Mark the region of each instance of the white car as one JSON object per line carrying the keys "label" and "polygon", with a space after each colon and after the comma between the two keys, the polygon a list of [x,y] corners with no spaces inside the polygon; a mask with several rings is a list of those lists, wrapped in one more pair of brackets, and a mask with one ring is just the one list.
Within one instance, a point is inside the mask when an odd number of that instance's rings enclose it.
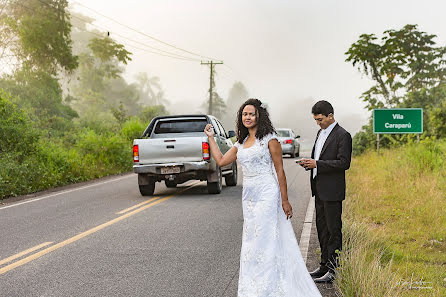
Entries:
{"label": "white car", "polygon": [[293,158],[298,157],[300,154],[300,145],[297,139],[301,137],[300,136],[295,134],[290,128],[278,128],[280,129],[276,129],[277,134],[281,145],[283,154],[288,154]]}

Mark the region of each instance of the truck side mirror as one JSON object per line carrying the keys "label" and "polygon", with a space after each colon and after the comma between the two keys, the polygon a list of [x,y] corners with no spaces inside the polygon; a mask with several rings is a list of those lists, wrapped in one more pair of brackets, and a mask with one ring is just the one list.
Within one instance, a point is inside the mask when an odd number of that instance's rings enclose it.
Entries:
{"label": "truck side mirror", "polygon": [[236,135],[235,131],[231,130],[228,131],[229,138],[231,138],[235,136],[236,136]]}
{"label": "truck side mirror", "polygon": [[295,138],[298,139],[296,138],[300,138],[300,135],[297,135]]}

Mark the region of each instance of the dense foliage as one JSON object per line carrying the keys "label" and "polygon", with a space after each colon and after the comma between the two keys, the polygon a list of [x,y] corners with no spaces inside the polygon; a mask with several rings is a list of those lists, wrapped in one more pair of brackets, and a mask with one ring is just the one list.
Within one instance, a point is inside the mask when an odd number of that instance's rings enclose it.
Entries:
{"label": "dense foliage", "polygon": [[[132,170],[132,140],[140,136],[147,125],[155,116],[168,114],[168,102],[158,77],[139,72],[135,77],[135,82],[129,83],[123,76],[126,66],[131,60],[132,53],[110,37],[108,33],[89,29],[94,19],[68,10],[68,1],[64,0],[0,0],[0,112],[0,199],[33,192],[53,187]],[[246,91],[242,83],[235,83],[230,102],[246,100]],[[214,92],[214,114],[222,118],[226,107],[224,100]],[[203,111],[208,112],[205,102]]]}
{"label": "dense foliage", "polygon": [[150,120],[157,115],[166,114],[164,94],[157,78],[142,74],[137,77],[138,83],[127,83],[123,77],[124,67],[131,58],[131,54],[123,46],[101,32],[86,30],[86,22],[92,22],[92,19],[77,17],[73,27],[67,7],[69,2],[63,0],[45,1],[37,0],[21,1],[2,1],[0,13],[0,47],[0,61],[3,67],[0,80],[0,199],[112,174],[129,171],[132,165],[131,148],[133,138],[139,137]]}
{"label": "dense foliage", "polygon": [[[346,53],[347,57],[346,61],[357,67],[359,71],[372,79],[375,84],[368,90],[363,93],[361,97],[370,111],[376,108],[423,108],[424,137],[431,136],[441,138],[446,136],[443,121],[446,117],[446,48],[442,46],[437,46],[435,42],[436,36],[418,30],[417,25],[407,25],[399,30],[386,30],[380,40],[375,34],[362,34],[358,40],[352,44]],[[370,148],[374,147],[376,138],[373,134],[372,121],[355,136],[354,143],[354,153],[361,153]],[[412,136],[403,135],[383,135],[380,140],[380,146],[388,147],[409,142]]]}

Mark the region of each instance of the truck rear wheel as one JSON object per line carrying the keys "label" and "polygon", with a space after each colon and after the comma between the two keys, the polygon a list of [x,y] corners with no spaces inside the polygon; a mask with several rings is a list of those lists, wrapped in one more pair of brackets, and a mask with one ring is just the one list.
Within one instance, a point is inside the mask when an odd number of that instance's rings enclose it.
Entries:
{"label": "truck rear wheel", "polygon": [[154,193],[155,186],[154,184],[152,185],[139,185],[139,189],[142,196],[152,196]]}
{"label": "truck rear wheel", "polygon": [[142,196],[152,196],[155,191],[155,178],[146,174],[139,173],[138,175],[138,179],[139,191],[140,192]]}
{"label": "truck rear wheel", "polygon": [[225,178],[225,182],[227,186],[236,186],[237,184],[238,173],[237,164],[235,161],[232,166],[232,174],[226,175]]}
{"label": "truck rear wheel", "polygon": [[217,173],[218,179],[217,177],[217,182],[211,182],[207,181],[207,185],[208,193],[211,194],[217,194],[221,193],[222,189],[222,173],[220,168],[217,169]]}
{"label": "truck rear wheel", "polygon": [[155,181],[153,177],[149,177],[145,176],[143,180],[141,177],[141,183],[145,183],[143,184],[139,184],[139,189],[142,196],[151,196],[154,194],[155,186]]}

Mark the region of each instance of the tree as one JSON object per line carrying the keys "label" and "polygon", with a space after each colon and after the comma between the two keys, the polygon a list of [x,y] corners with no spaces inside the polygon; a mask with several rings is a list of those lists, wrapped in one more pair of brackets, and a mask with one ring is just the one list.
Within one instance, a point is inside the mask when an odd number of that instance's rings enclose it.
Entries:
{"label": "tree", "polygon": [[248,100],[249,94],[246,88],[242,82],[239,81],[234,83],[229,92],[228,98],[226,102],[226,115],[222,118],[223,124],[227,127],[231,127],[229,128],[234,130],[237,116],[237,112],[242,103]]}
{"label": "tree", "polygon": [[30,154],[35,150],[36,144],[39,138],[39,133],[32,127],[32,123],[26,113],[13,103],[13,97],[0,89],[0,153],[10,152],[13,153],[26,155]]}
{"label": "tree", "polygon": [[211,96],[203,103],[201,107],[204,111],[205,113],[209,114],[209,113],[221,119],[226,112],[226,105],[224,101],[215,90],[215,81],[216,71],[214,66],[212,69],[211,67],[212,75],[211,85],[212,93],[212,111],[211,108]]}
{"label": "tree", "polygon": [[111,111],[113,115],[116,119],[121,126],[125,121],[127,121],[128,120],[127,111],[124,107],[121,101],[119,105],[117,108],[112,107]]}
{"label": "tree", "polygon": [[[86,25],[91,23],[95,20],[83,15],[76,14],[75,25],[73,32],[74,48],[79,54],[79,67],[73,76],[77,79],[67,79],[66,89],[69,94],[65,97],[81,116],[81,123],[99,131],[110,129],[118,129],[123,122],[130,117],[144,114],[143,118],[147,116],[145,106],[150,105],[157,109],[160,105],[165,112],[163,104],[167,104],[160,82],[157,76],[150,77],[145,73],[137,74],[135,83],[128,83],[123,77],[124,67],[131,59],[131,54],[123,45],[118,43],[102,32],[96,31],[88,31]],[[98,35],[104,35],[104,38],[97,38]],[[98,125],[104,126],[98,130]],[[102,124],[98,123],[100,117]]]}
{"label": "tree", "polygon": [[74,70],[77,66],[77,57],[72,54],[71,49],[72,43],[70,35],[71,31],[71,26],[69,14],[66,10],[69,2],[65,0],[54,0],[50,2],[35,0],[30,0],[25,2],[20,0],[12,0],[7,2],[1,18],[2,26],[6,30],[2,32],[3,42],[0,46],[15,56],[14,59],[18,62],[23,70],[39,72],[44,72],[54,76],[61,70],[70,71]]}
{"label": "tree", "polygon": [[148,124],[154,117],[162,115],[168,115],[168,113],[166,109],[163,105],[155,105],[153,106],[147,106],[143,108],[139,116],[139,117],[144,124]]}
{"label": "tree", "polygon": [[[138,106],[134,106],[138,100],[138,95],[134,87],[128,84],[122,77],[123,69],[121,65],[127,64],[131,59],[130,57],[131,53],[126,50],[123,45],[116,42],[108,37],[102,38],[93,38],[89,40],[88,47],[79,56],[79,67],[74,74],[78,79],[71,82],[72,86],[68,86],[72,92],[71,99],[72,105],[80,114],[83,119],[82,122],[86,124],[90,123],[94,126],[97,126],[97,118],[101,118],[105,120],[112,118],[119,120],[128,116],[128,114],[116,116],[116,111],[131,111],[138,110]],[[111,117],[113,110],[116,117]],[[123,108],[120,108],[121,103]]]}
{"label": "tree", "polygon": [[226,105],[223,99],[218,93],[214,91],[213,94],[213,112],[212,114],[216,117],[220,119],[224,118],[226,114]]}
{"label": "tree", "polygon": [[432,131],[432,135],[436,136],[438,138],[445,138],[446,136],[446,125],[444,124],[446,121],[446,100],[443,100],[442,104],[440,106],[433,108],[430,114],[430,118],[432,123],[431,125]]}
{"label": "tree", "polygon": [[243,83],[239,81],[234,83],[229,92],[229,93],[227,101],[227,106],[235,108],[234,107],[238,110],[239,106],[245,101],[247,100],[249,95],[247,90]]}
{"label": "tree", "polygon": [[434,40],[436,36],[417,30],[417,25],[407,25],[399,30],[385,30],[380,43],[374,34],[362,34],[357,42],[352,45],[346,53],[347,57],[346,61],[357,67],[359,71],[373,79],[376,84],[362,94],[361,98],[366,102],[368,110],[385,107],[395,107],[402,104],[408,92],[415,92],[425,88],[431,88],[436,86],[445,79],[446,71],[445,47],[437,47]]}
{"label": "tree", "polygon": [[149,77],[147,73],[140,73],[136,75],[137,84],[139,92],[139,96],[140,103],[147,105],[159,105],[168,104],[168,101],[164,97],[164,92],[161,86],[159,77],[155,76]]}
{"label": "tree", "polygon": [[[213,110],[212,115],[218,118],[219,120],[224,121],[224,120],[226,116],[226,105],[223,99],[218,93],[214,91],[213,94],[212,98],[213,102],[212,104],[213,106]],[[202,103],[201,108],[202,111],[207,114],[209,110],[209,103],[210,99],[209,98],[204,102]]]}
{"label": "tree", "polygon": [[[362,100],[367,103],[367,109],[401,107],[412,108],[416,107],[424,109],[423,120],[426,135],[435,135],[440,136],[444,134],[443,129],[437,125],[436,119],[443,119],[443,115],[446,97],[446,89],[445,85],[446,71],[445,47],[437,46],[434,40],[436,36],[418,30],[417,25],[407,25],[399,30],[385,30],[380,41],[374,34],[362,34],[357,42],[352,45],[346,53],[347,57],[346,61],[351,63],[360,71],[374,80],[375,85],[361,95]],[[361,152],[374,146],[374,138],[371,119],[369,125],[363,127],[362,131],[355,135],[353,142],[354,150]],[[392,135],[384,134],[380,139],[380,146],[391,146],[406,142],[411,137],[406,135]]]}
{"label": "tree", "polygon": [[49,2],[35,0],[23,1],[13,0],[7,2],[1,11],[0,22],[1,31],[0,40],[3,54],[0,58],[5,58],[6,53],[11,57],[8,72],[4,73],[0,81],[0,86],[12,94],[20,107],[25,108],[31,111],[40,128],[65,130],[70,124],[71,119],[78,115],[68,106],[62,103],[62,93],[57,76],[61,71],[71,72],[78,66],[78,59],[71,51],[72,42],[70,37],[71,27],[69,15],[66,10],[68,2],[63,0],[56,0]]}

